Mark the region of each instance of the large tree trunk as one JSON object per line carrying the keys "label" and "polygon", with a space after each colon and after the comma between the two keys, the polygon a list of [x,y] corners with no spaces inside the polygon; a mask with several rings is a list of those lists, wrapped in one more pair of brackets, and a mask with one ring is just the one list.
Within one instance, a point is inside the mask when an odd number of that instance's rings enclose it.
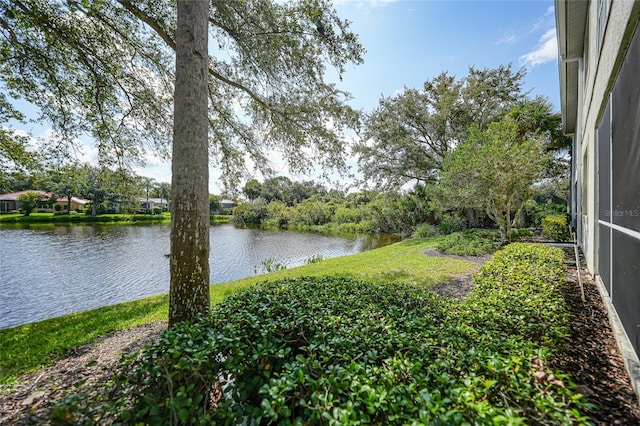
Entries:
{"label": "large tree trunk", "polygon": [[199,313],[207,312],[210,304],[209,287],[209,229],[208,158],[207,82],[208,74],[208,36],[207,32],[209,0],[179,0],[177,4],[176,59],[176,69],[172,165],[172,185],[173,201],[171,241],[169,326],[182,321],[192,319]]}
{"label": "large tree trunk", "polygon": [[469,208],[467,209],[466,210],[466,215],[468,220],[469,226],[469,228],[478,228],[479,226],[479,212],[477,209],[473,208]]}

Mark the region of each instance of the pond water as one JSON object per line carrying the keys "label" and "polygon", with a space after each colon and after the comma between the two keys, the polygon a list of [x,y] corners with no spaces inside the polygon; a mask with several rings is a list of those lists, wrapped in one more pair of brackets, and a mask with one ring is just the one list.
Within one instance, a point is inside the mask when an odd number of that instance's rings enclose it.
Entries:
{"label": "pond water", "polygon": [[[127,226],[92,226],[57,226],[13,228],[0,228],[0,328],[5,328],[65,314],[142,298],[153,295],[169,293],[169,225]],[[352,254],[382,246],[395,241],[391,236],[330,236],[314,233],[238,228],[229,224],[211,226],[211,248],[210,263],[212,284],[253,275],[262,269],[262,262],[268,258],[288,267],[299,266],[312,256],[319,254],[326,258]]]}

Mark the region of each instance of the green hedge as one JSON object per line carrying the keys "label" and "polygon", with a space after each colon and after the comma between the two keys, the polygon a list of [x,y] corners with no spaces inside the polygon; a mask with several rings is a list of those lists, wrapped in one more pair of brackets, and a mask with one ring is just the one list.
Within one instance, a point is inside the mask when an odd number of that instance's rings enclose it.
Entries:
{"label": "green hedge", "polygon": [[[166,213],[162,214],[107,214],[94,216],[72,212],[72,214],[33,214],[29,216],[19,215],[0,215],[0,224],[71,224],[94,223],[116,223],[123,224],[169,222],[171,218],[170,214]],[[210,222],[221,223],[229,223],[229,215],[216,215],[212,214],[210,217]]]}
{"label": "green hedge", "polygon": [[0,223],[8,224],[13,223],[25,224],[34,223],[40,224],[51,223],[56,224],[79,223],[122,223],[151,222],[166,221],[170,220],[170,216],[164,215],[157,215],[135,214],[131,215],[119,214],[95,215],[97,216],[79,214],[33,214],[28,216],[20,215],[14,215],[0,216]]}
{"label": "green hedge", "polygon": [[259,285],[217,304],[209,315],[196,322],[177,325],[139,355],[124,359],[113,383],[91,401],[81,394],[71,395],[53,410],[54,419],[81,424],[112,422],[130,424],[424,424],[445,425],[474,424],[586,424],[587,420],[581,413],[586,405],[581,395],[572,393],[569,377],[548,367],[546,361],[558,346],[566,332],[567,317],[557,288],[564,278],[562,252],[552,249],[514,244],[501,251],[477,275],[477,290],[464,301],[438,298],[426,288],[414,285],[374,284],[336,277],[287,279]]}
{"label": "green hedge", "polygon": [[542,221],[542,235],[557,241],[568,241],[570,238],[567,222],[566,216],[556,215],[551,215],[546,217]]}

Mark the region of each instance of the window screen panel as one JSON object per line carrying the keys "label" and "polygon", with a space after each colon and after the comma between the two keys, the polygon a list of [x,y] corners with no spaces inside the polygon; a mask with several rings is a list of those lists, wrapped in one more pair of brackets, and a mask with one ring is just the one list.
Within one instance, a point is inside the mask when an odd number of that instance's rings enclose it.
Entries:
{"label": "window screen panel", "polygon": [[640,240],[614,229],[612,233],[613,245],[613,274],[612,278],[614,283],[612,300],[627,334],[636,352],[640,354]]}
{"label": "window screen panel", "polygon": [[611,214],[613,223],[640,232],[640,77],[640,35],[637,29],[628,50],[613,90],[612,97],[613,116],[612,121],[612,179],[613,187],[612,196],[613,206]]}

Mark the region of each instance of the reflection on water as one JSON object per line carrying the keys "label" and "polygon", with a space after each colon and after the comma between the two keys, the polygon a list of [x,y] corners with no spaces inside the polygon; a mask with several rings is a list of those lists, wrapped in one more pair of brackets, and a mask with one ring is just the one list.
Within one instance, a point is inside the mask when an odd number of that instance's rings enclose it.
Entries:
{"label": "reflection on water", "polygon": [[[129,226],[92,226],[42,226],[22,228],[0,228],[0,329],[64,314],[169,292],[169,225]],[[232,225],[211,226],[211,280],[214,284],[255,274],[253,268],[269,257],[288,267],[300,266],[313,255],[320,254],[325,258],[352,254],[389,244],[397,240],[392,236],[329,236],[313,233],[236,228]]]}

